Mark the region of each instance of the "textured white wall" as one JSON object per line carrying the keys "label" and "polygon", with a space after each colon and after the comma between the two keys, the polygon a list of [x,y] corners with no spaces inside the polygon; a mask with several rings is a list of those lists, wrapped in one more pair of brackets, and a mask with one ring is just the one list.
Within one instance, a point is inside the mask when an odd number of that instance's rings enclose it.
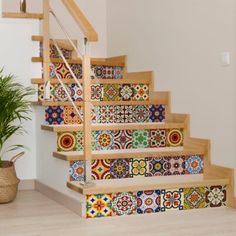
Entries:
{"label": "textured white wall", "polygon": [[[230,167],[236,166],[236,89],[236,0],[147,0],[108,0],[108,55],[127,54],[129,58],[129,69],[133,71],[138,70],[155,70],[156,90],[170,90],[172,94],[172,108],[174,112],[191,113],[191,136],[212,139],[212,163]],[[231,66],[222,67],[220,61],[220,54],[224,51],[229,51],[231,55]]]}

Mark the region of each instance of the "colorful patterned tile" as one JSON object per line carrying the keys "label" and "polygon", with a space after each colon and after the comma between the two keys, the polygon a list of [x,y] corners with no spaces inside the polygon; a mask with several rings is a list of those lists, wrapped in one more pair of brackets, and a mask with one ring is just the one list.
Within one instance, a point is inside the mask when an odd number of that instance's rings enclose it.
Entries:
{"label": "colorful patterned tile", "polygon": [[98,109],[98,113],[97,122],[100,123],[104,124],[109,123],[114,123],[115,121],[115,107],[112,105],[109,105],[105,106],[99,106]]}
{"label": "colorful patterned tile", "polygon": [[77,145],[76,134],[78,133],[74,132],[68,132],[60,133],[59,131],[57,141],[58,151],[63,152],[76,151],[76,143]]}
{"label": "colorful patterned tile", "polygon": [[[82,65],[80,64],[70,64],[70,66],[73,72],[77,79],[82,79]],[[71,74],[69,74],[68,78],[73,79],[73,78]]]}
{"label": "colorful patterned tile", "polygon": [[94,84],[96,85],[92,85],[91,88],[91,100],[96,101],[101,101],[103,98],[103,85],[101,84]]}
{"label": "colorful patterned tile", "polygon": [[134,130],[132,134],[133,143],[133,147],[134,149],[143,148],[148,148],[149,146],[149,142],[150,140],[149,135],[149,131],[147,130]]}
{"label": "colorful patterned tile", "polygon": [[129,178],[129,159],[118,159],[114,160],[111,160],[110,169],[110,174],[112,179],[116,179]]}
{"label": "colorful patterned tile", "polygon": [[156,213],[161,211],[161,207],[160,203],[161,197],[161,192],[160,190],[156,190],[154,191],[141,191],[137,192],[137,212],[138,214],[151,213]]}
{"label": "colorful patterned tile", "polygon": [[45,118],[46,124],[51,125],[59,125],[64,123],[64,108],[60,106],[50,106],[46,108],[45,113]]}
{"label": "colorful patterned tile", "polygon": [[133,106],[121,106],[117,105],[116,107],[115,105],[115,122],[118,123],[132,123],[133,121]]}
{"label": "colorful patterned tile", "polygon": [[134,89],[131,84],[125,84],[121,85],[121,86],[119,90],[119,95],[121,99],[121,100],[125,101],[129,101],[133,98],[134,94]]}
{"label": "colorful patterned tile", "polygon": [[205,208],[206,207],[205,196],[206,194],[205,187],[201,187],[197,188],[188,188],[184,189],[184,209],[186,210],[190,209],[194,209]]}
{"label": "colorful patterned tile", "polygon": [[[54,95],[55,99],[54,97],[55,101],[60,101],[64,102],[69,100],[67,95],[66,92],[62,86],[62,85],[59,84],[55,86]],[[71,98],[72,94],[71,90],[68,85],[64,85],[66,89],[70,96]]]}
{"label": "colorful patterned tile", "polygon": [[183,130],[177,129],[171,129],[173,130],[169,130],[167,137],[167,142],[168,146],[176,147],[178,146],[182,146],[183,144],[184,135],[183,134]]}
{"label": "colorful patterned tile", "polygon": [[124,70],[122,67],[114,67],[113,70],[113,77],[116,79],[122,79],[123,78]]}
{"label": "colorful patterned tile", "polygon": [[[74,107],[70,106],[65,106],[64,109],[64,123],[67,124],[81,124],[82,122],[81,118],[79,116],[76,111]],[[79,106],[78,108],[79,112],[81,108]]]}
{"label": "colorful patterned tile", "polygon": [[151,158],[149,161],[149,175],[150,177],[155,176],[163,176],[165,171],[164,168],[164,164],[165,162],[163,158],[162,157],[160,158]]}
{"label": "colorful patterned tile", "polygon": [[134,93],[133,100],[136,101],[145,101],[149,100],[149,86],[146,84],[138,84],[131,86],[133,87]]}
{"label": "colorful patterned tile", "polygon": [[78,84],[73,84],[69,85],[69,86],[71,93],[71,97],[73,101],[83,101],[83,92],[81,88],[80,88]]}
{"label": "colorful patterned tile", "polygon": [[132,130],[116,130],[118,131],[114,131],[114,149],[131,149],[132,147]]}
{"label": "colorful patterned tile", "polygon": [[83,151],[84,149],[84,139],[83,132],[82,131],[78,131],[76,135],[76,139],[77,141],[76,146],[76,150],[79,151]]}
{"label": "colorful patterned tile", "polygon": [[91,68],[94,73],[94,75],[95,75],[97,79],[103,79],[103,66],[92,65]]}
{"label": "colorful patterned tile", "polygon": [[103,66],[102,74],[104,75],[102,75],[104,79],[113,79],[113,67],[111,66]]}
{"label": "colorful patterned tile", "polygon": [[69,79],[73,77],[71,75],[69,69],[66,65],[65,63],[56,63],[58,64],[54,64],[56,68],[56,72],[57,74],[60,78],[61,79]]}
{"label": "colorful patterned tile", "polygon": [[164,162],[163,165],[164,171],[163,175],[167,176],[172,175],[184,175],[185,173],[185,158],[180,156],[176,156],[178,157],[163,157]]}
{"label": "colorful patterned tile", "polygon": [[196,155],[194,156],[189,156],[186,160],[186,174],[202,174],[203,172],[204,163],[203,158],[204,157]]}
{"label": "colorful patterned tile", "polygon": [[92,169],[92,179],[94,180],[111,179],[110,170],[110,160],[106,159],[107,160],[93,160],[92,163],[91,167]]}
{"label": "colorful patterned tile", "polygon": [[114,132],[112,131],[96,131],[95,138],[96,151],[97,150],[110,150],[114,149]]}
{"label": "colorful patterned tile", "polygon": [[183,190],[182,188],[178,189],[175,189],[161,190],[161,211],[172,210],[183,210],[184,199],[184,195]]}
{"label": "colorful patterned tile", "polygon": [[152,105],[149,107],[150,115],[150,122],[164,122],[165,120],[165,106],[163,105]]}
{"label": "colorful patterned tile", "polygon": [[141,123],[148,122],[149,120],[149,107],[145,105],[137,105],[139,106],[134,106],[133,111],[133,118],[134,122]]}
{"label": "colorful patterned tile", "polygon": [[226,206],[226,186],[213,186],[209,187],[206,187],[206,207],[217,207]]}
{"label": "colorful patterned tile", "polygon": [[[50,45],[50,57],[53,58],[61,58],[61,57],[58,51],[54,45]],[[69,50],[63,48],[60,48],[60,51],[61,49],[63,55],[66,59],[70,59],[72,56],[72,52],[73,51]],[[39,53],[42,55],[43,55],[43,53]]]}
{"label": "colorful patterned tile", "polygon": [[[45,89],[45,85],[41,84],[38,86],[38,100],[40,101],[42,101],[46,100],[44,98]],[[52,85],[50,85],[50,96],[49,100],[52,101],[54,100],[54,86]]]}
{"label": "colorful patterned tile", "polygon": [[[50,73],[50,79],[56,79],[56,68],[57,64],[50,63],[49,69]],[[43,73],[42,76],[43,78]]]}
{"label": "colorful patterned tile", "polygon": [[114,84],[105,84],[104,87],[104,92],[103,101],[117,101],[121,100],[119,94],[120,85]]}
{"label": "colorful patterned tile", "polygon": [[151,129],[150,132],[150,146],[151,148],[166,147],[166,130],[164,129]]}
{"label": "colorful patterned tile", "polygon": [[130,177],[147,177],[149,173],[149,160],[148,158],[142,159],[132,159],[134,158],[130,159]]}
{"label": "colorful patterned tile", "polygon": [[112,216],[112,194],[97,194],[93,195],[88,195],[86,196],[87,200],[86,205],[86,216],[87,218],[104,217]]}
{"label": "colorful patterned tile", "polygon": [[118,193],[113,195],[113,204],[112,211],[113,209],[113,214],[119,216],[126,215],[130,215],[136,213],[137,207],[137,197],[134,193],[128,192],[121,192],[123,193]]}
{"label": "colorful patterned tile", "polygon": [[70,164],[70,171],[69,169],[70,177],[70,181],[75,181],[84,182],[85,180],[85,162],[83,161],[71,161]]}

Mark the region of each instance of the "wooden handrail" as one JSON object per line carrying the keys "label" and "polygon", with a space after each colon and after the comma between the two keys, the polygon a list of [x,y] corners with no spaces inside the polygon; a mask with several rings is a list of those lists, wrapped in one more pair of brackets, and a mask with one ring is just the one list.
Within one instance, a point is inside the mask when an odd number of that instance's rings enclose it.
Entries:
{"label": "wooden handrail", "polygon": [[75,0],[62,0],[63,3],[67,9],[73,17],[77,23],[80,27],[87,38],[89,42],[94,42],[98,41],[98,37],[97,33],[91,24],[81,10]]}

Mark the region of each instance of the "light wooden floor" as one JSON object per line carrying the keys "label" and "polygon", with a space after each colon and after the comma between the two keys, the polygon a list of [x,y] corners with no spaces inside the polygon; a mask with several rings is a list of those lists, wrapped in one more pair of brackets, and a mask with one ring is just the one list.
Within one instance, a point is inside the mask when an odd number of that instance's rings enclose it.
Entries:
{"label": "light wooden floor", "polygon": [[224,208],[220,209],[210,209],[174,212],[146,215],[139,215],[124,217],[117,217],[88,220],[82,219],[62,206],[58,204],[37,192],[33,191],[23,191],[19,193],[17,200],[13,203],[8,205],[0,205],[0,236],[69,236],[73,235],[84,236],[147,236],[193,236],[206,236],[210,235],[215,236],[236,236],[236,210]]}

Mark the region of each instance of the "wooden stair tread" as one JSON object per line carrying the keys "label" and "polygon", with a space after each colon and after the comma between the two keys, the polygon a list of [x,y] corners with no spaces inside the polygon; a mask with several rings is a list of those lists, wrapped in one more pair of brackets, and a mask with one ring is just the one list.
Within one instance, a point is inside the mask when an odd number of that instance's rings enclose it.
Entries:
{"label": "wooden stair tread", "polygon": [[[124,150],[120,150],[98,151],[93,151],[92,154],[92,160],[105,159],[116,159],[137,158],[153,157],[174,156],[180,156],[199,155],[203,155],[205,154],[205,150],[200,147],[196,148],[188,147],[181,147],[173,148],[167,147],[169,148],[155,148]],[[75,161],[84,160],[84,156],[82,151],[78,152],[54,152],[53,155],[56,158],[66,161]]]}
{"label": "wooden stair tread", "polygon": [[26,19],[33,19],[42,20],[43,18],[43,14],[37,13],[29,13],[13,12],[3,12],[2,15],[3,18],[11,18]]}
{"label": "wooden stair tread", "polygon": [[[184,123],[182,122],[167,122],[169,123],[163,122],[158,122],[156,123],[125,123],[119,124],[121,123],[103,124],[91,124],[92,130],[122,130],[151,129],[158,129],[177,128],[184,128]],[[83,130],[83,124],[78,124],[80,125],[43,125],[41,126],[42,130],[45,130],[53,132],[61,132],[65,131],[68,132],[79,131]]]}
{"label": "wooden stair tread", "polygon": [[163,176],[144,178],[133,178],[121,179],[105,180],[93,181],[94,184],[91,186],[83,186],[78,182],[73,181],[71,182],[67,182],[67,186],[71,189],[75,191],[85,195],[90,194],[115,193],[122,192],[144,191],[160,189],[171,189],[182,188],[201,187],[217,185],[228,185],[230,182],[228,178],[221,178],[212,176],[204,179],[203,175],[184,175],[182,176]]}

